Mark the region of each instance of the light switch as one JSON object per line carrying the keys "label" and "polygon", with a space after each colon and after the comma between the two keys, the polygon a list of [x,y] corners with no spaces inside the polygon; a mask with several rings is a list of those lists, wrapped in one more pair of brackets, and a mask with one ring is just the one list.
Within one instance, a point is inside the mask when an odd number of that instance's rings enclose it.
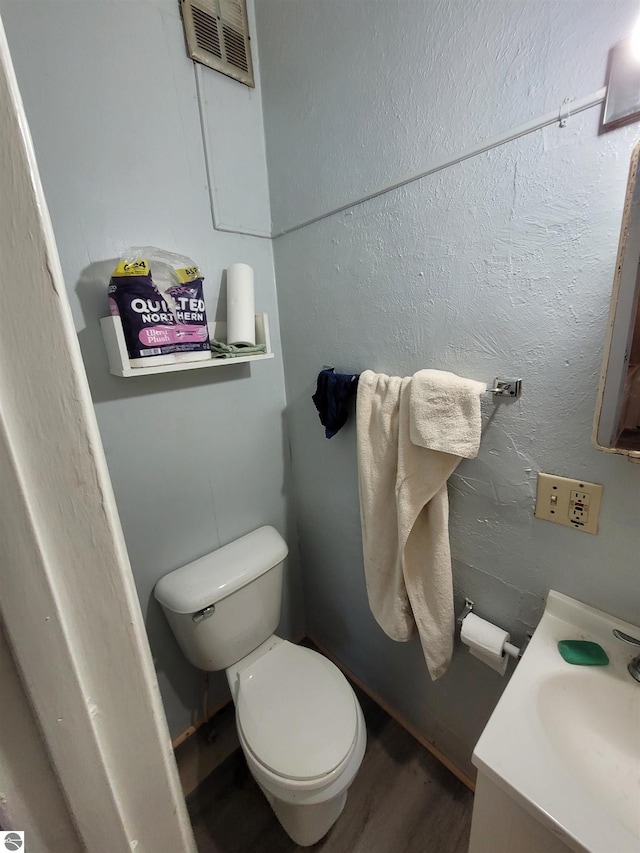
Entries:
{"label": "light switch", "polygon": [[597,533],[600,507],[603,489],[601,485],[540,472],[538,475],[535,517],[574,528],[583,532]]}

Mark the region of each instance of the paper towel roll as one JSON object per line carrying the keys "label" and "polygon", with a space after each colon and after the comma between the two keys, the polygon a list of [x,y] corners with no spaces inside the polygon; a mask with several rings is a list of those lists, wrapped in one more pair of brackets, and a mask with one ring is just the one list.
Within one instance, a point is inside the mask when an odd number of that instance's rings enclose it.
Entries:
{"label": "paper towel roll", "polygon": [[461,630],[461,641],[468,646],[472,655],[502,675],[507,671],[508,655],[504,652],[505,644],[510,641],[510,634],[502,629],[477,616],[473,613],[469,613],[463,620]]}
{"label": "paper towel roll", "polygon": [[236,263],[229,266],[227,270],[227,343],[231,345],[255,345],[254,270],[249,265],[242,263]]}

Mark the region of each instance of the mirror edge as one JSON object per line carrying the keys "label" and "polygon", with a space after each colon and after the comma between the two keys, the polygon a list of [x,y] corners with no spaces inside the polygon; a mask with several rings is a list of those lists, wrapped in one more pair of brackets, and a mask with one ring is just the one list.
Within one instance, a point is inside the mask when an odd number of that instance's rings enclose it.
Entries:
{"label": "mirror edge", "polygon": [[613,285],[610,300],[610,304],[604,348],[599,380],[595,414],[592,431],[592,442],[596,449],[604,452],[626,456],[630,461],[640,463],[640,451],[612,447],[600,444],[598,440],[598,434],[602,412],[602,405],[606,378],[611,355],[611,348],[621,277],[624,254],[628,239],[630,216],[633,193],[638,172],[638,164],[640,157],[640,140],[634,144],[631,156],[622,217],[622,222]]}

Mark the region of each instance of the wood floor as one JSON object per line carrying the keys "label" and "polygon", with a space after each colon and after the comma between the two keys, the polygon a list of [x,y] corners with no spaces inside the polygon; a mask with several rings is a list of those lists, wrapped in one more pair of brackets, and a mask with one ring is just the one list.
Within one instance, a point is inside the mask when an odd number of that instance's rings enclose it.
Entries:
{"label": "wood floor", "polygon": [[306,850],[328,853],[467,853],[473,800],[472,792],[454,776],[367,696],[358,693],[367,724],[368,744],[362,765],[350,789],[345,810],[328,835],[311,848],[300,848],[287,836],[249,773],[240,750],[235,751],[186,799],[200,853],[290,853]]}

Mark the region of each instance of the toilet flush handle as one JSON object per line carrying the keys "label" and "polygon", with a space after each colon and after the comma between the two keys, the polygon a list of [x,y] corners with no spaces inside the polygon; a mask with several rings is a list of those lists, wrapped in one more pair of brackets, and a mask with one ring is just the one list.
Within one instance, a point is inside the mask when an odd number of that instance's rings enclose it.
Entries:
{"label": "toilet flush handle", "polygon": [[192,615],[192,619],[194,623],[199,623],[211,616],[215,611],[215,606],[216,605],[212,604],[197,612]]}

